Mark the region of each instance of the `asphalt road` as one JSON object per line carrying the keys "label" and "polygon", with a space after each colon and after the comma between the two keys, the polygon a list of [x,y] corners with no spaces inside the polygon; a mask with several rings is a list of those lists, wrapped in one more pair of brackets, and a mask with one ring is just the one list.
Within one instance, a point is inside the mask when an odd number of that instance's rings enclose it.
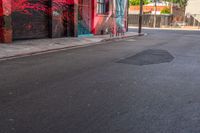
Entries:
{"label": "asphalt road", "polygon": [[[175,31],[153,30],[144,30],[149,34],[145,36],[111,42],[107,42],[89,47],[75,49],[22,58],[5,61],[0,61],[0,133],[200,133],[200,32],[196,31]],[[162,56],[164,50],[169,56]]]}

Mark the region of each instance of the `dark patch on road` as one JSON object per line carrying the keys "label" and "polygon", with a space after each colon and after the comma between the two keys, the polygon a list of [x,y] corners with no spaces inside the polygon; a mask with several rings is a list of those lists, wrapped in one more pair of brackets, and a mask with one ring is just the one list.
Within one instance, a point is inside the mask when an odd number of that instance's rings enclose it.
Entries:
{"label": "dark patch on road", "polygon": [[122,60],[118,61],[118,63],[122,63],[136,65],[140,65],[138,66],[144,65],[157,64],[171,62],[174,58],[169,52],[165,50],[155,49],[148,49],[136,54],[137,55],[132,56]]}

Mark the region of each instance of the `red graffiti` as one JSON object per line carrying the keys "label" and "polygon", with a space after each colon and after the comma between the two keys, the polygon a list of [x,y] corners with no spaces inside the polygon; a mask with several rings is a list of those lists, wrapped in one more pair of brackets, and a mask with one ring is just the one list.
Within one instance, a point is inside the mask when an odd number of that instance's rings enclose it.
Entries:
{"label": "red graffiti", "polygon": [[42,4],[46,1],[47,3],[47,0],[40,0],[36,3],[32,3],[27,0],[14,0],[12,4],[12,12],[20,12],[26,14],[31,15],[31,13],[29,9],[35,10],[36,11],[40,11],[47,12],[48,7],[46,6],[48,5]]}
{"label": "red graffiti", "polygon": [[[62,9],[66,9],[68,6],[74,4],[74,0],[52,0],[52,4],[48,4],[49,0],[39,0],[36,2],[31,2],[27,0],[12,0],[12,3],[11,0],[0,0],[0,16],[7,15],[9,15],[14,12],[18,12],[29,15],[32,15],[31,10],[43,12],[47,14],[49,14],[54,11],[58,11]],[[52,5],[52,7],[48,6],[51,5]]]}

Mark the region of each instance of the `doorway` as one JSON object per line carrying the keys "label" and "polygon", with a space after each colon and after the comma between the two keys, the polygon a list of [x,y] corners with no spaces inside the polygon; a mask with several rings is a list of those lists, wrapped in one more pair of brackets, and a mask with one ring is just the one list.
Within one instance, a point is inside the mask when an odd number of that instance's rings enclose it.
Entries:
{"label": "doorway", "polygon": [[92,12],[91,14],[92,10],[92,4],[91,0],[79,0],[78,3],[78,36],[88,36],[92,35],[91,32],[91,18]]}

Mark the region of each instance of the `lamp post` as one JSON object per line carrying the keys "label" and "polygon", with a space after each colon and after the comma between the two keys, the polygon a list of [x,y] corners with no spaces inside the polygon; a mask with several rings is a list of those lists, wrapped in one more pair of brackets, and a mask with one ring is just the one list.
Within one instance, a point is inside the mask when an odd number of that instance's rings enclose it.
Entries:
{"label": "lamp post", "polygon": [[138,32],[140,36],[142,29],[142,22],[143,8],[143,0],[140,0],[140,8],[139,21],[139,25]]}

